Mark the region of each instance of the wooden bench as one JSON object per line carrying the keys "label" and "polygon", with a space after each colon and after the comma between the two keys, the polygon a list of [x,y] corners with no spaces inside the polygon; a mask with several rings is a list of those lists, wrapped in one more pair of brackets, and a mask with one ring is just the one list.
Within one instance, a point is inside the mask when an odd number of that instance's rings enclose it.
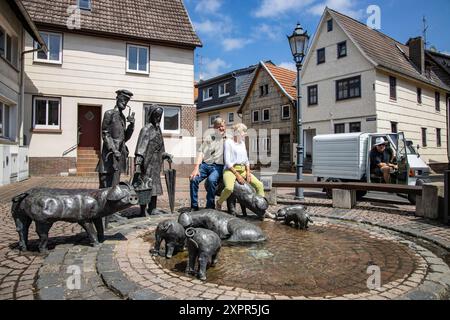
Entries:
{"label": "wooden bench", "polygon": [[376,191],[381,192],[396,193],[416,195],[422,195],[422,187],[418,186],[399,185],[393,184],[385,184],[363,183],[356,183],[350,182],[346,183],[342,182],[275,182],[271,184],[273,188],[300,188],[323,189],[331,189],[362,191]]}
{"label": "wooden bench", "polygon": [[337,208],[352,209],[356,204],[357,200],[356,195],[356,191],[372,191],[403,194],[412,195],[422,197],[422,186],[413,186],[389,184],[358,183],[348,182],[350,183],[336,182],[274,182],[272,185],[273,188],[302,188],[321,189],[332,190],[333,194],[333,207]]}

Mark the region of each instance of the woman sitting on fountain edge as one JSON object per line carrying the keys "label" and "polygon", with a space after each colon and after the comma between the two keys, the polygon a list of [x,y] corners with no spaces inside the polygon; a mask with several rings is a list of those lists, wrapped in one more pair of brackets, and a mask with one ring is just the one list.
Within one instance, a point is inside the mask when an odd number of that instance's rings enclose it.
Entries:
{"label": "woman sitting on fountain edge", "polygon": [[224,144],[224,155],[225,169],[223,175],[224,188],[219,199],[216,204],[216,210],[222,210],[222,205],[230,196],[233,192],[236,179],[241,184],[249,183],[254,187],[258,195],[263,197],[265,196],[263,184],[250,172],[250,165],[245,144],[245,137],[247,134],[247,128],[244,124],[240,123],[233,126],[233,139],[227,139]]}

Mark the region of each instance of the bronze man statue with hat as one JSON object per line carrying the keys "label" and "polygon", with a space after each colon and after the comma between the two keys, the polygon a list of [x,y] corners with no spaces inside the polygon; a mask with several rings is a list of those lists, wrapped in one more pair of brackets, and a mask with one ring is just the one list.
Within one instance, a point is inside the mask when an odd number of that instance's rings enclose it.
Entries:
{"label": "bronze man statue with hat", "polygon": [[[126,109],[128,103],[134,94],[127,90],[116,90],[117,100],[115,108],[105,112],[102,124],[102,134],[103,144],[101,157],[97,166],[96,171],[99,175],[100,188],[108,188],[119,184],[121,174],[127,171],[129,151],[125,143],[130,139],[133,133],[135,123],[134,112],[126,118],[122,112]],[[129,122],[128,126],[125,125]]]}

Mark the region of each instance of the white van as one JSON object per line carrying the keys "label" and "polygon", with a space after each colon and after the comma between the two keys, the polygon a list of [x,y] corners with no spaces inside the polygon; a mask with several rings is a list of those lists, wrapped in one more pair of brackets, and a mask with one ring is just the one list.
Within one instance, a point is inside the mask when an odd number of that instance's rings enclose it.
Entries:
{"label": "white van", "polygon": [[[392,174],[391,183],[395,184],[412,185],[421,185],[425,182],[429,182],[429,175],[431,170],[420,157],[410,142],[408,143],[405,138],[404,133],[388,134],[356,133],[342,134],[320,135],[315,137],[313,141],[313,175],[318,181],[337,182],[354,182],[383,183],[381,178],[370,174],[370,152],[377,138],[382,137],[389,142],[389,147],[393,153],[394,161],[398,166],[398,170]],[[415,196],[409,196],[408,199],[415,204]],[[359,197],[365,195],[365,192],[358,192]]]}

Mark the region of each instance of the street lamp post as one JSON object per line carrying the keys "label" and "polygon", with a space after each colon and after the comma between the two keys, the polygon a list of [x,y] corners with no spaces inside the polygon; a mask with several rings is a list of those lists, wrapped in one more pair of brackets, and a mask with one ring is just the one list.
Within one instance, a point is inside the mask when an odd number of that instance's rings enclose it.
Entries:
{"label": "street lamp post", "polygon": [[[302,120],[301,97],[300,75],[302,68],[304,59],[306,55],[308,47],[308,43],[310,38],[306,31],[303,30],[302,26],[298,23],[292,35],[288,37],[289,42],[293,57],[296,64],[297,72],[297,142],[297,181],[299,182],[303,181],[303,156],[304,152],[303,139]],[[296,200],[303,200],[304,198],[303,188],[296,188]]]}

